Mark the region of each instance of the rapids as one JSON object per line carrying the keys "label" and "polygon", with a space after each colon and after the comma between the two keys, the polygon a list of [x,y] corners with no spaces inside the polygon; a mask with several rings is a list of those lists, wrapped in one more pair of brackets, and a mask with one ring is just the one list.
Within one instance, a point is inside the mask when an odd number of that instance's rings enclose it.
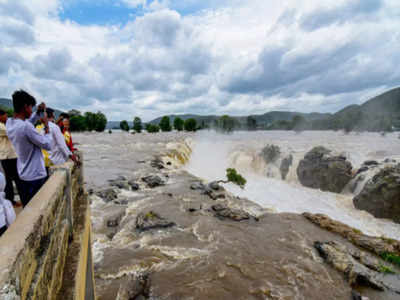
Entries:
{"label": "rapids", "polygon": [[[200,132],[196,134],[193,141],[191,157],[185,168],[188,172],[207,181],[211,181],[225,178],[225,170],[229,167],[235,167],[247,180],[247,184],[243,190],[232,184],[226,184],[225,188],[237,196],[244,197],[276,213],[284,212],[301,213],[305,212],[322,213],[358,229],[369,235],[382,236],[400,239],[400,225],[384,219],[378,219],[366,212],[355,209],[351,199],[361,190],[362,186],[371,174],[367,174],[367,178],[362,182],[350,182],[341,194],[330,193],[304,187],[299,184],[296,173],[297,164],[304,155],[315,146],[323,146],[336,152],[345,155],[352,164],[354,169],[358,169],[364,161],[371,160],[382,161],[387,158],[400,160],[400,141],[395,133],[383,137],[377,133],[353,133],[346,135],[341,132],[319,131],[311,131],[299,133],[288,131],[257,131],[255,132],[237,132],[227,135],[223,135],[212,132]],[[259,156],[262,148],[268,144],[278,145],[283,153],[293,154],[293,162],[286,181],[281,180],[278,166],[266,164]]]}

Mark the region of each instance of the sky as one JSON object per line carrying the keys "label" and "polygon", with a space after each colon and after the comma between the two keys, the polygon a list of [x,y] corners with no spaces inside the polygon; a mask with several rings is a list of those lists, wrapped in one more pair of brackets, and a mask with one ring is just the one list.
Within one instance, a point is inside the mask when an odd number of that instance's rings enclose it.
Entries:
{"label": "sky", "polygon": [[0,0],[0,97],[10,98],[14,90],[25,89],[39,101],[44,101],[50,106],[61,110],[102,111],[109,120],[131,120],[138,115],[144,122],[163,115],[181,113],[238,115],[261,114],[274,110],[334,112],[350,104],[359,104],[387,90],[400,85],[400,1],[396,0],[240,0],[17,0]]}

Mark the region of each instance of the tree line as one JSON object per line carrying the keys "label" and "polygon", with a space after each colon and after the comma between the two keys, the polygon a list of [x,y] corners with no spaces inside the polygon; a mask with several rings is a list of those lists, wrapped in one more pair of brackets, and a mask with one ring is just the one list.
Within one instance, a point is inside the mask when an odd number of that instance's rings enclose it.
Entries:
{"label": "tree line", "polygon": [[105,130],[107,123],[107,118],[103,113],[99,111],[96,113],[90,112],[86,112],[82,115],[80,111],[74,110],[68,112],[70,119],[70,131],[93,131],[102,132]]}
{"label": "tree line", "polygon": [[[160,120],[159,124],[146,123],[143,125],[141,120],[139,117],[135,117],[133,121],[133,125],[132,129],[137,133],[140,133],[144,128],[147,132],[151,133],[155,133],[160,131],[164,132],[168,132],[174,129],[178,131],[195,131],[198,129],[197,125],[197,121],[193,118],[191,118],[184,120],[178,117],[174,118],[172,125],[169,116],[165,116]],[[120,121],[120,129],[126,131],[130,130],[129,124],[126,120]]]}

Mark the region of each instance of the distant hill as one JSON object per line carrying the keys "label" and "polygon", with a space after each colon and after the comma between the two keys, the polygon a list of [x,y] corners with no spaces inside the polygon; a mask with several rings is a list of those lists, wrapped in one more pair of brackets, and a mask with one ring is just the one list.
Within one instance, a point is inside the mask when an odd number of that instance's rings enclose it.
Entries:
{"label": "distant hill", "polygon": [[[0,106],[2,106],[8,108],[13,108],[12,100],[11,99],[1,98],[0,99]],[[58,110],[53,108],[55,113],[56,119],[63,111]]]}
{"label": "distant hill", "polygon": [[[273,111],[258,115],[250,115],[256,120],[258,129],[290,129],[290,123],[296,115],[302,117],[301,129],[314,130],[335,130],[340,129],[378,131],[396,129],[400,129],[400,88],[396,88],[386,92],[367,101],[361,105],[350,105],[333,114],[327,113],[306,113],[283,111]],[[211,115],[205,116],[190,114],[183,114],[181,115],[169,115],[172,123],[175,118],[179,117],[185,120],[189,118],[194,118],[200,126],[204,125],[212,127],[214,120],[218,120],[221,116]],[[238,117],[232,117],[239,128],[245,129],[248,116],[240,116]],[[153,124],[158,124],[162,118],[160,117],[149,122]]]}

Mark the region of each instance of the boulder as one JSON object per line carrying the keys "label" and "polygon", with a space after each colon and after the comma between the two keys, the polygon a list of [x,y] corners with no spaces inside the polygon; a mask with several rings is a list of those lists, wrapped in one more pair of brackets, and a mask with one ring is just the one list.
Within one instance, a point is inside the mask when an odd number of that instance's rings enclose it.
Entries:
{"label": "boulder", "polygon": [[292,165],[293,161],[293,157],[291,154],[282,159],[280,167],[280,171],[282,180],[285,180],[288,173],[291,165]]}
{"label": "boulder", "polygon": [[150,211],[146,213],[141,213],[137,216],[136,221],[136,228],[140,231],[145,231],[153,229],[159,229],[171,227],[177,224],[175,224],[175,223],[165,219],[160,216],[156,213],[152,211]]}
{"label": "boulder", "polygon": [[301,184],[307,187],[314,188],[337,193],[340,193],[346,185],[352,178],[352,167],[351,163],[347,161],[345,157],[331,155],[331,150],[321,147],[315,147],[307,153],[304,158],[299,163],[297,170],[297,175]]}
{"label": "boulder", "polygon": [[151,175],[149,176],[143,177],[142,180],[146,183],[148,187],[153,188],[159,186],[165,185],[165,183],[159,176]]}
{"label": "boulder", "polygon": [[385,167],[372,177],[365,185],[361,192],[356,196],[353,199],[354,206],[358,209],[367,211],[378,218],[387,218],[391,219],[395,222],[400,223],[400,164],[396,164],[398,165]]}
{"label": "boulder", "polygon": [[109,188],[99,191],[96,192],[96,195],[103,199],[103,201],[108,202],[110,202],[118,198],[118,194],[116,190],[112,188]]}
{"label": "boulder", "polygon": [[272,144],[269,144],[263,148],[261,152],[261,156],[267,164],[270,163],[274,163],[280,156],[281,152],[280,147]]}
{"label": "boulder", "polygon": [[236,221],[241,221],[250,219],[251,215],[246,212],[242,210],[234,209],[232,209],[223,204],[217,204],[212,206],[212,210],[214,211],[214,216],[220,219],[230,219]]}
{"label": "boulder", "polygon": [[376,161],[374,160],[373,160],[368,160],[364,162],[363,165],[366,166],[376,166],[380,164]]}
{"label": "boulder", "polygon": [[128,180],[128,185],[130,186],[133,191],[139,190],[139,184],[137,184],[134,180],[130,180],[129,182]]}

